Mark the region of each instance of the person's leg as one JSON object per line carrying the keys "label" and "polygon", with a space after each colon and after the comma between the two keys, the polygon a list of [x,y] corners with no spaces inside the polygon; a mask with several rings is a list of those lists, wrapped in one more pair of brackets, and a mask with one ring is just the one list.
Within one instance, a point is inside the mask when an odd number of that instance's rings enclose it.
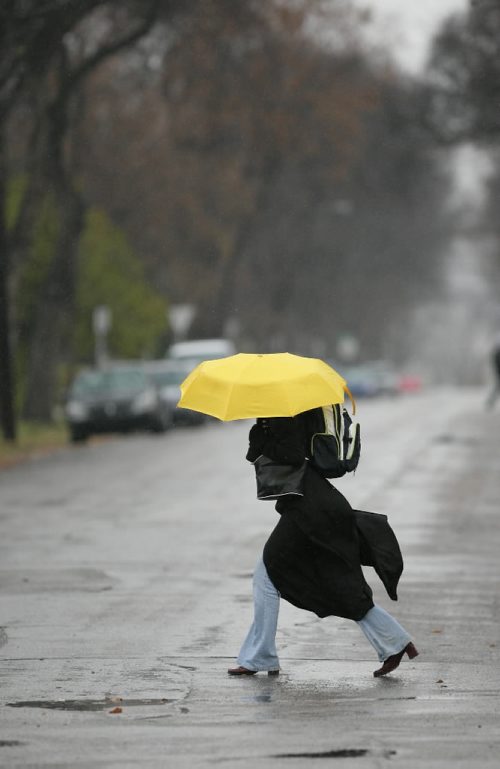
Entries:
{"label": "person's leg", "polygon": [[485,408],[490,411],[495,405],[498,396],[500,391],[500,380],[494,382],[494,384],[488,395],[485,404]]}
{"label": "person's leg", "polygon": [[389,613],[379,606],[374,605],[361,620],[357,623],[375,650],[380,661],[383,662],[393,655],[400,653],[412,640],[407,632]]}
{"label": "person's leg", "polygon": [[240,651],[237,661],[238,665],[252,671],[266,671],[279,669],[279,661],[276,649],[275,638],[277,627],[279,608],[280,596],[270,579],[262,559],[260,559],[256,567],[253,579],[254,619]]}

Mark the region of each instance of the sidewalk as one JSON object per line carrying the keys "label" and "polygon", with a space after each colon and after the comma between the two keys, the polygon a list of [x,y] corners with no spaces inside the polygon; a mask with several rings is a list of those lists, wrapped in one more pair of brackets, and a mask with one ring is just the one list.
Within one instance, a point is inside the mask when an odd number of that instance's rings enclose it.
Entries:
{"label": "sidewalk", "polygon": [[[433,396],[361,406],[366,452],[356,479],[337,484],[355,506],[387,513],[401,542],[406,564],[397,604],[389,601],[371,571],[367,574],[378,602],[387,608],[412,632],[421,655],[384,679],[372,678],[378,662],[354,623],[333,618],[322,620],[282,603],[278,636],[282,674],[274,679],[261,675],[242,680],[226,676],[251,617],[251,568],[274,521],[272,507],[254,501],[253,480],[240,456],[248,425],[214,426],[163,438],[140,437],[70,451],[4,472],[0,479],[0,626],[0,766],[10,769],[70,769],[152,767],[234,767],[238,769],[287,769],[310,766],[313,758],[324,758],[322,765],[358,769],[401,766],[405,769],[497,769],[500,759],[500,595],[500,413],[483,413],[479,394],[472,392],[443,392]],[[213,465],[230,467],[231,483],[213,473]],[[427,414],[433,414],[428,437],[422,431]]]}

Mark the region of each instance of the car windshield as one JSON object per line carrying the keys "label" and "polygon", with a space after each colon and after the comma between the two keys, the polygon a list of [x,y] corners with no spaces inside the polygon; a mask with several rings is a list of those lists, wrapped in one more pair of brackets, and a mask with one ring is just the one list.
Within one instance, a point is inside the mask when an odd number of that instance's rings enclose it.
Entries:
{"label": "car windshield", "polygon": [[80,375],[75,381],[71,390],[72,396],[90,396],[94,394],[128,392],[141,389],[148,383],[145,376],[141,371],[123,369],[125,370],[113,370],[98,372],[86,372]]}
{"label": "car windshield", "polygon": [[168,371],[161,371],[153,372],[152,376],[156,383],[161,386],[178,385],[185,379],[187,375],[187,371],[173,370]]}

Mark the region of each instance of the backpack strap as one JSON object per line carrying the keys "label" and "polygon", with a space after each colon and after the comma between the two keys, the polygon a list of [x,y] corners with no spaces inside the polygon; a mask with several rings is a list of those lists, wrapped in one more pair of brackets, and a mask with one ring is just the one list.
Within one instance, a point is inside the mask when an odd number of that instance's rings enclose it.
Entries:
{"label": "backpack strap", "polygon": [[322,406],[323,417],[324,421],[324,425],[323,432],[330,434],[334,434],[335,430],[333,405]]}
{"label": "backpack strap", "polygon": [[344,385],[344,389],[350,399],[352,407],[352,414],[355,415],[356,413],[356,403],[354,398],[347,385]]}

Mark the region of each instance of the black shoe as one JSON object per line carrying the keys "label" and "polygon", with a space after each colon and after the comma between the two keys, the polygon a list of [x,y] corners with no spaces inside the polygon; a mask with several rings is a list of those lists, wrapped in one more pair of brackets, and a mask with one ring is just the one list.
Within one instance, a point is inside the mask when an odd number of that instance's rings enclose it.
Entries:
{"label": "black shoe", "polygon": [[[234,676],[250,676],[254,675],[259,671],[254,671],[247,669],[243,666],[239,666],[239,667],[228,669],[228,674]],[[268,676],[274,676],[279,675],[279,669],[275,670],[271,670],[267,671]]]}
{"label": "black shoe", "polygon": [[394,655],[392,655],[385,660],[381,668],[373,672],[374,677],[379,677],[391,672],[398,667],[405,653],[406,653],[411,660],[418,656],[418,651],[411,641],[402,651]]}
{"label": "black shoe", "polygon": [[236,676],[255,675],[257,671],[252,671],[241,666],[238,667],[229,669],[227,671],[229,675]]}

